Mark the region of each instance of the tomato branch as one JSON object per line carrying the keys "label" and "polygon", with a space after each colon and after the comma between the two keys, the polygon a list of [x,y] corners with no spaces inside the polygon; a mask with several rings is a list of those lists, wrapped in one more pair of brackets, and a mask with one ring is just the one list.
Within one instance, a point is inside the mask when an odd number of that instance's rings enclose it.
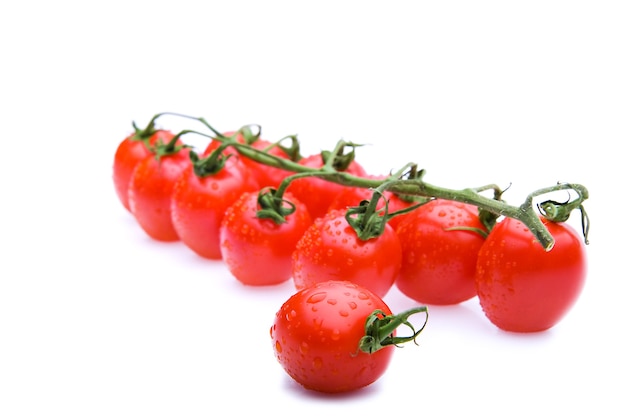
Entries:
{"label": "tomato branch", "polygon": [[[550,251],[554,245],[554,240],[534,209],[533,204],[534,199],[542,195],[561,190],[571,190],[577,194],[577,199],[562,203],[550,200],[538,204],[539,212],[550,221],[565,221],[573,210],[580,208],[583,220],[583,231],[586,243],[589,224],[589,220],[582,204],[588,197],[588,191],[583,185],[562,183],[532,192],[520,206],[509,205],[500,199],[503,192],[498,186],[492,184],[476,188],[450,189],[429,184],[423,180],[424,170],[417,170],[417,165],[413,163],[407,164],[402,170],[383,179],[364,178],[353,175],[338,169],[353,160],[355,148],[360,145],[340,140],[332,151],[324,151],[325,165],[320,168],[307,167],[295,161],[270,154],[264,150],[254,148],[248,143],[240,143],[220,133],[202,118],[182,115],[175,113],[160,113],[151,120],[150,125],[153,125],[156,118],[162,115],[171,115],[189,118],[200,122],[215,135],[214,139],[227,142],[238,151],[240,155],[266,165],[295,173],[282,182],[274,196],[280,199],[291,182],[300,178],[314,176],[332,182],[347,186],[377,189],[373,195],[374,199],[380,198],[379,193],[384,189],[403,196],[414,196],[452,200],[474,205],[486,213],[490,213],[493,221],[500,216],[510,217],[519,220],[527,226],[545,250]],[[489,189],[495,193],[492,199],[481,194]],[[249,133],[249,125],[240,128],[239,133]],[[353,148],[349,153],[343,153],[346,147]],[[415,204],[424,203],[422,199]],[[404,175],[408,168],[409,175]],[[403,214],[398,211],[395,215]]]}

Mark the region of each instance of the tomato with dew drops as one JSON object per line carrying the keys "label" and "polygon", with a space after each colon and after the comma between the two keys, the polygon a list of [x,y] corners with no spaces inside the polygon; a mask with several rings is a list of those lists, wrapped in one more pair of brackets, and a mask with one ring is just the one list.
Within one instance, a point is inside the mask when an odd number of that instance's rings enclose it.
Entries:
{"label": "tomato with dew drops", "polygon": [[[396,345],[414,340],[425,327],[428,316],[427,307],[420,306],[395,315],[381,298],[367,289],[351,282],[330,280],[318,283],[294,293],[279,309],[269,331],[275,356],[287,374],[306,389],[327,393],[337,393],[354,391],[372,384],[384,374],[390,363]],[[417,313],[426,313],[424,325],[420,327],[411,325],[407,318]],[[396,329],[402,325],[408,325],[413,334],[405,336],[397,336]]]}

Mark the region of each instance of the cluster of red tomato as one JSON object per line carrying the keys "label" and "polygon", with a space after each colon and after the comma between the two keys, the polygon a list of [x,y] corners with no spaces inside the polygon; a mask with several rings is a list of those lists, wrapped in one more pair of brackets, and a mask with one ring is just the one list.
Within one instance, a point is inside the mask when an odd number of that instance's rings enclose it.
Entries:
{"label": "cluster of red tomato", "polygon": [[[522,332],[542,331],[555,325],[575,302],[583,286],[586,269],[584,245],[573,229],[564,223],[544,222],[557,243],[549,253],[543,249],[522,222],[506,217],[488,232],[480,221],[477,207],[449,200],[435,199],[401,216],[391,218],[377,237],[361,241],[347,219],[346,209],[370,198],[373,192],[364,188],[343,186],[315,176],[303,176],[291,182],[283,197],[289,204],[289,214],[280,221],[258,215],[261,199],[268,188],[276,188],[291,172],[244,157],[214,138],[200,155],[184,145],[179,137],[166,130],[138,131],[120,143],[114,158],[113,177],[118,197],[148,235],[160,241],[180,240],[203,258],[223,259],[234,277],[246,285],[273,285],[293,279],[297,292],[280,308],[271,332],[277,358],[292,377],[309,389],[334,392],[350,390],[373,383],[385,370],[391,349],[375,349],[355,356],[358,345],[365,336],[383,346],[395,344],[395,327],[408,323],[405,316],[395,319],[382,299],[393,285],[419,303],[438,305],[456,304],[477,296],[488,319],[503,330]],[[281,158],[289,158],[285,151],[258,137],[249,145]],[[394,193],[385,193],[390,212],[412,205]],[[303,157],[297,163],[321,170],[325,163],[321,153]],[[344,171],[361,178],[371,175],[354,159]],[[373,330],[364,336],[364,322],[374,311]],[[381,335],[376,333],[382,326],[376,320],[396,321]],[[245,141],[240,133],[236,140]]]}

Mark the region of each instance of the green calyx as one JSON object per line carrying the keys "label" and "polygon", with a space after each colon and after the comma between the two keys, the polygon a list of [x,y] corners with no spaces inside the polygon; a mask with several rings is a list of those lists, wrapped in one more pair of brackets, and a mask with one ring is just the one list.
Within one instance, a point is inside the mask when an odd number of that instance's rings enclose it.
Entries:
{"label": "green calyx", "polygon": [[[347,170],[350,165],[355,159],[355,148],[362,145],[355,144],[351,142],[342,142],[332,151],[324,150],[321,154],[324,165],[333,169],[333,170],[342,172]],[[346,146],[352,149],[346,154],[345,152]]]}
{"label": "green calyx", "polygon": [[286,217],[294,213],[296,209],[293,203],[284,199],[278,195],[276,190],[272,188],[267,188],[260,191],[258,195],[257,202],[259,208],[256,214],[259,219],[269,219],[280,225],[286,222]]}
{"label": "green calyx", "polygon": [[[365,335],[359,340],[359,350],[365,353],[371,354],[385,347],[393,345],[398,346],[401,344],[412,341],[417,344],[416,339],[425,327],[428,320],[428,310],[426,306],[420,306],[396,315],[386,315],[380,310],[375,310],[367,317],[365,325]],[[419,313],[425,313],[425,319],[423,325],[417,330],[408,320],[410,316]],[[401,325],[406,325],[411,329],[412,334],[408,336],[395,336],[394,333]]]}

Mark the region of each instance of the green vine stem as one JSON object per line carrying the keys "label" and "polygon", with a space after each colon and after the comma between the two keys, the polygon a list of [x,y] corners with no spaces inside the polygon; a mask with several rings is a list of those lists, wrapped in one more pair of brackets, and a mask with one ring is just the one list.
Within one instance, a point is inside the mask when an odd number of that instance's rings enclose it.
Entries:
{"label": "green vine stem", "polygon": [[[576,193],[576,199],[562,204],[551,200],[538,204],[540,213],[550,221],[562,221],[568,218],[572,210],[580,209],[583,219],[583,233],[587,242],[589,219],[582,205],[589,195],[588,190],[580,184],[561,183],[532,192],[520,206],[510,205],[500,199],[502,192],[499,187],[492,185],[483,186],[475,188],[453,189],[436,186],[423,180],[424,172],[416,170],[417,165],[412,163],[406,165],[402,170],[384,179],[379,179],[359,177],[333,167],[334,158],[347,156],[351,157],[351,153],[343,155],[344,147],[357,147],[353,143],[340,140],[333,151],[326,154],[327,160],[322,168],[307,167],[289,159],[279,157],[253,147],[246,143],[239,143],[219,132],[202,118],[182,115],[175,113],[160,113],[152,119],[165,114],[184,117],[198,121],[210,130],[218,141],[226,141],[243,156],[269,166],[295,172],[283,181],[274,195],[275,198],[281,198],[289,184],[295,179],[310,176],[319,177],[332,182],[347,186],[387,190],[401,195],[443,199],[461,202],[477,206],[481,211],[491,214],[493,218],[503,216],[516,219],[525,224],[547,252],[554,247],[554,239],[546,228],[533,206],[534,200],[543,195],[564,190]],[[488,190],[494,191],[494,198],[485,196],[481,193]],[[413,175],[404,175],[407,166]]]}
{"label": "green vine stem", "polygon": [[[365,335],[360,339],[359,348],[362,352],[369,353],[373,353],[387,346],[393,345],[397,346],[404,343],[415,340],[425,327],[428,320],[428,308],[425,306],[419,306],[395,315],[385,315],[382,310],[375,310],[367,317],[365,325]],[[408,320],[410,316],[418,313],[425,313],[425,319],[423,325],[417,331]],[[412,331],[412,336],[395,336],[394,331],[402,325],[407,325]]]}

